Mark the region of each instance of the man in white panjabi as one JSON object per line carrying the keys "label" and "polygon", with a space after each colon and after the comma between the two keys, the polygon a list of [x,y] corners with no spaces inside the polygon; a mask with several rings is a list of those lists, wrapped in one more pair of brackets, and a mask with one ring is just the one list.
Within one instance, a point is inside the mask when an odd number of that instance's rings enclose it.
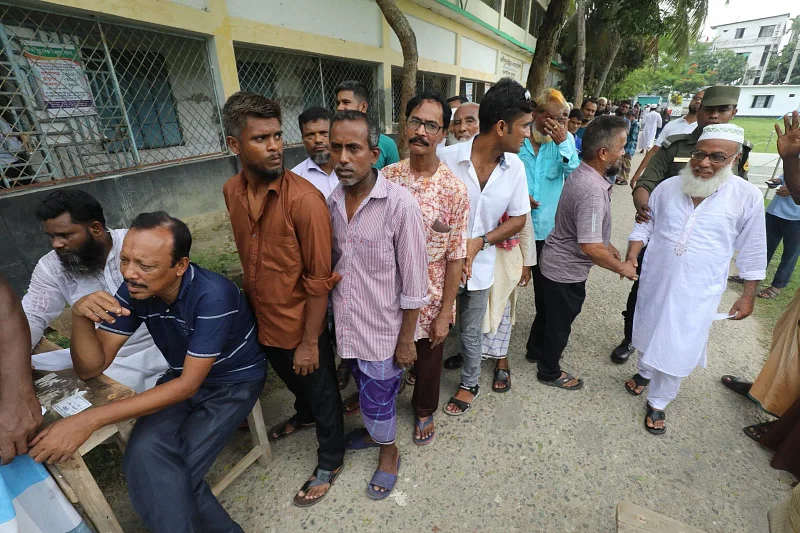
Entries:
{"label": "man in white panjabi", "polygon": [[[632,343],[639,352],[639,373],[625,383],[626,391],[638,396],[648,387],[645,428],[654,435],[666,432],[664,408],[676,397],[682,380],[697,366],[705,367],[708,335],[713,321],[726,318],[741,321],[752,313],[757,287],[766,274],[766,234],[763,197],[756,186],[734,175],[731,170],[740,153],[744,135],[743,129],[730,123],[707,126],[698,141],[688,164],[680,174],[664,181],[650,196],[651,221],[635,226],[629,238],[628,259],[636,259],[642,248],[646,246],[635,313]],[[744,282],[744,292],[727,314],[717,312],[726,284],[730,261],[737,249],[736,262]]]}
{"label": "man in white panjabi", "polygon": [[657,130],[662,127],[662,118],[655,106],[651,106],[641,120],[641,134],[642,136],[639,147],[643,152],[647,152],[654,144],[656,137]]}
{"label": "man in white panjabi", "polygon": [[[33,272],[29,286],[22,303],[30,328],[32,346],[36,346],[47,327],[61,315],[66,305],[72,305],[83,296],[102,290],[113,293],[124,281],[120,269],[120,252],[127,229],[110,230],[106,228],[102,207],[94,197],[79,189],[65,188],[50,193],[37,208],[34,214],[51,241],[52,250],[39,260]],[[143,324],[126,342],[104,374],[140,393],[155,386],[156,382],[168,369],[166,361]],[[70,349],[32,355],[32,365],[39,370],[59,370],[73,367]]]}

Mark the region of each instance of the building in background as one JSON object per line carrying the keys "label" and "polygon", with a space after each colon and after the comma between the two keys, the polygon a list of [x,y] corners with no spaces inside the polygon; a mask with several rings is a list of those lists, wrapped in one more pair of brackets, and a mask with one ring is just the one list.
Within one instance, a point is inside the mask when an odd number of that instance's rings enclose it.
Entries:
{"label": "building in background", "polygon": [[[224,208],[218,188],[236,169],[236,160],[227,150],[219,112],[228,95],[245,88],[279,100],[283,108],[287,166],[304,157],[297,118],[301,111],[312,106],[335,107],[333,88],[346,79],[359,79],[372,93],[371,111],[386,133],[395,133],[399,110],[402,51],[399,43],[374,0],[141,0],[132,2],[84,0],[45,0],[34,2],[0,2],[0,204],[0,240],[7,243],[0,266],[18,288],[23,284],[47,243],[27,226],[31,208],[50,186],[79,186],[92,189],[112,211],[110,224],[122,227],[141,210],[165,209],[183,217]],[[416,32],[419,56],[418,89],[430,89],[446,97],[461,93],[478,102],[493,82],[506,75],[525,83],[548,0],[395,0]],[[547,83],[557,84],[562,68],[555,61]]]}
{"label": "building in background", "polygon": [[742,86],[737,107],[737,117],[766,117],[776,119],[795,110],[800,111],[800,85],[753,85],[751,86]]}
{"label": "building in background", "polygon": [[743,74],[743,83],[747,85],[755,83],[760,84],[764,82],[764,75],[771,56],[779,51],[783,37],[790,28],[789,21],[790,13],[779,15],[713,26],[710,26],[715,32],[712,44],[714,50],[723,49],[730,49],[738,55],[744,55],[748,58],[747,69]]}

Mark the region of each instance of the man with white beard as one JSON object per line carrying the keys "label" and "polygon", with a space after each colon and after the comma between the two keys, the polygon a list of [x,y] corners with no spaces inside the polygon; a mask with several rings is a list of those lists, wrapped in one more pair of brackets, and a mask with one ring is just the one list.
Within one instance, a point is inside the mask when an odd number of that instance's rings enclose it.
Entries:
{"label": "man with white beard", "polygon": [[[742,179],[733,179],[732,165],[737,161],[744,141],[744,129],[732,124],[706,125],[687,166],[678,175],[664,181],[649,197],[651,216],[649,222],[636,224],[630,236],[627,260],[635,260],[646,245],[633,326],[633,345],[639,352],[639,373],[625,383],[627,392],[639,396],[649,386],[645,427],[649,433],[662,434],[666,431],[664,408],[676,397],[682,380],[697,366],[705,367],[708,335],[712,322],[717,319],[742,320],[752,313],[757,287],[766,274],[766,235],[763,197],[756,186]],[[737,249],[736,262],[744,282],[744,292],[727,313],[716,313],[726,285],[730,261]]]}

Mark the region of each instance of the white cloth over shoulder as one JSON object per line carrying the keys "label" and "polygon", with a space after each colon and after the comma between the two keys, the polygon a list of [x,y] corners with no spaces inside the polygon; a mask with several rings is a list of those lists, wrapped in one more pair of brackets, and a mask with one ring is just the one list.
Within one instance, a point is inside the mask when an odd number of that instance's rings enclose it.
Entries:
{"label": "white cloth over shoulder", "polygon": [[654,191],[649,201],[653,219],[646,224],[637,224],[628,239],[632,241],[643,241],[647,247],[643,261],[633,327],[633,345],[642,353],[644,363],[655,369],[674,376],[688,376],[697,365],[705,367],[708,335],[726,285],[730,261],[735,250],[739,251],[736,261],[741,277],[747,280],[763,280],[766,273],[766,235],[763,199],[757,187],[734,175],[716,192],[695,207],[691,199],[682,192],[682,177],[676,176],[663,181]]}
{"label": "white cloth over shoulder", "polygon": [[643,148],[648,151],[653,145],[655,140],[657,129],[662,126],[662,119],[660,115],[657,111],[653,110],[643,115],[645,116],[641,119],[642,125],[642,136]]}
{"label": "white cloth over shoulder", "polygon": [[[65,271],[55,251],[51,251],[40,259],[33,272],[28,290],[23,298],[22,305],[30,326],[32,347],[36,345],[41,339],[45,329],[63,312],[66,305],[72,305],[83,296],[101,290],[113,295],[124,281],[120,271],[119,255],[127,229],[110,230],[113,244],[103,272],[94,276],[76,277]],[[113,379],[133,389],[138,393],[155,386],[156,381],[168,368],[166,361],[143,324],[125,343],[110,366],[104,373]],[[32,360],[34,368],[42,370],[59,370],[73,367],[69,349],[33,355]]]}

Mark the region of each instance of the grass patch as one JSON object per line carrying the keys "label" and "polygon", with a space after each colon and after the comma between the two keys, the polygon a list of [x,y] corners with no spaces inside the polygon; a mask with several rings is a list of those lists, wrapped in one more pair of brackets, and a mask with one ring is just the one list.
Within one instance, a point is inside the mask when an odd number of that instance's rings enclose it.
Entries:
{"label": "grass patch", "polygon": [[198,252],[191,255],[191,260],[199,266],[217,273],[228,276],[232,271],[240,269],[240,260],[237,252],[216,252],[212,253],[206,252]]}
{"label": "grass patch", "polygon": [[[771,333],[776,321],[781,315],[800,287],[800,276],[795,269],[787,287],[783,288],[778,296],[772,299],[768,299],[756,298],[756,303],[754,314],[766,329]],[[779,264],[783,251],[783,245],[781,244],[776,251],[767,270],[767,275],[765,280],[763,286],[770,286]]]}
{"label": "grass patch", "polygon": [[66,337],[62,335],[58,332],[53,330],[49,332],[44,333],[44,337],[50,341],[54,343],[63,349],[70,348],[70,340]]}
{"label": "grass patch", "polygon": [[779,121],[773,118],[749,117],[739,118],[737,117],[731,122],[745,129],[745,138],[752,143],[754,152],[771,153],[777,154],[776,137],[774,130],[774,124]]}

